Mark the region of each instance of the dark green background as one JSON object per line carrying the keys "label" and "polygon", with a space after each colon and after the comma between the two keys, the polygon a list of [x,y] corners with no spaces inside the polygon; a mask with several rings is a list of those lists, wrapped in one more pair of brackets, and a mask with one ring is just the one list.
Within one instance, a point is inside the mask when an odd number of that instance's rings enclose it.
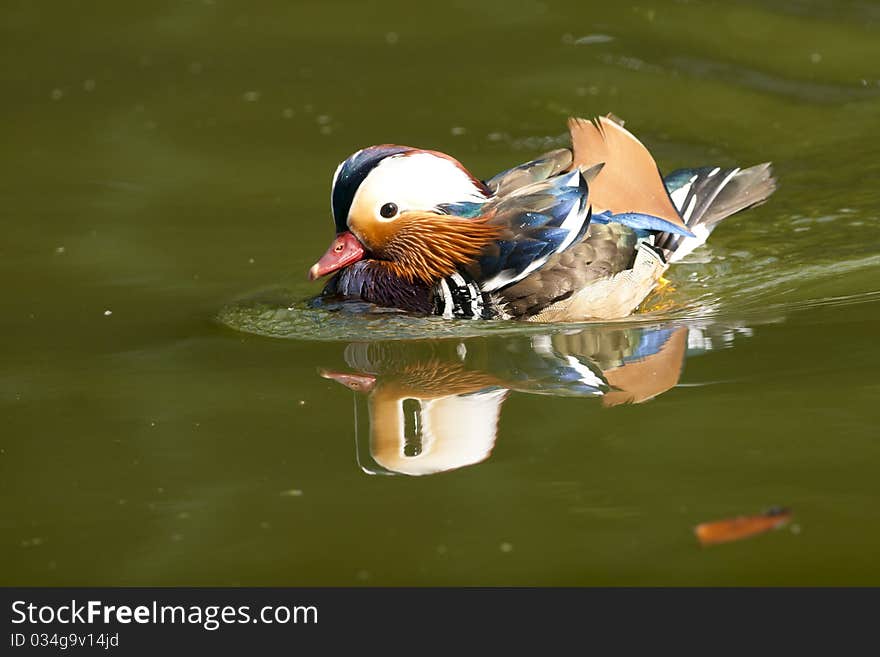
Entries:
{"label": "dark green background", "polygon": [[[880,584],[878,321],[880,317],[880,4],[867,2],[530,2],[374,3],[178,1],[65,3],[8,0],[0,10],[0,270],[4,290],[0,319],[0,584],[232,584]],[[643,405],[603,409],[597,401],[513,394],[504,405],[495,452],[485,463],[432,477],[370,477],[355,462],[351,392],[316,375],[319,367],[343,367],[343,341],[265,338],[236,331],[215,321],[220,308],[255,291],[279,285],[301,300],[319,290],[304,275],[332,236],[328,190],[335,165],[354,150],[373,143],[396,142],[448,151],[483,178],[564,142],[565,118],[611,111],[625,118],[667,171],[684,165],[776,163],[781,188],[768,204],[725,222],[705,249],[670,273],[687,321],[736,321],[754,333],[687,361],[681,386]],[[738,543],[701,550],[691,534],[694,524],[782,504],[795,509],[793,527]],[[294,336],[346,337],[338,318],[304,331],[293,311]],[[597,33],[614,38],[603,43],[577,42]]]}

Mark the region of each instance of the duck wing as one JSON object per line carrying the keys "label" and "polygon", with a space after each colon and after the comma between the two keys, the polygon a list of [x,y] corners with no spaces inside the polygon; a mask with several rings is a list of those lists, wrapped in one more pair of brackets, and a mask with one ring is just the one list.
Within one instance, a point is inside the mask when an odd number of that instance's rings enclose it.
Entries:
{"label": "duck wing", "polygon": [[637,231],[622,224],[612,222],[607,224],[591,224],[588,238],[566,250],[548,258],[540,270],[498,292],[503,310],[512,317],[531,317],[564,302],[591,284],[612,277],[633,267],[639,242]]}
{"label": "duck wing", "polygon": [[588,202],[588,178],[578,168],[571,172],[516,188],[509,194],[495,198],[483,207],[483,216],[487,222],[500,228],[499,236],[469,268],[469,272],[480,284],[483,291],[492,292],[517,283],[543,267],[550,258],[581,242],[589,229],[591,212]]}
{"label": "duck wing", "polygon": [[494,196],[501,197],[509,194],[516,190],[536,182],[549,179],[571,168],[572,162],[572,151],[568,149],[558,149],[544,154],[533,160],[500,173],[484,182]]}

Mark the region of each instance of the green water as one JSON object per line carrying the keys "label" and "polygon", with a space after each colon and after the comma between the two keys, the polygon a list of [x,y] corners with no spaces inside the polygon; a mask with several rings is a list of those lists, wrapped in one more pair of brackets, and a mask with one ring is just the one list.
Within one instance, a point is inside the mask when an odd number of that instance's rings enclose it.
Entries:
{"label": "green water", "polygon": [[[867,2],[459,2],[439,5],[198,1],[70,4],[10,0],[0,10],[2,98],[0,105],[0,270],[3,276],[0,382],[0,584],[202,584],[880,584],[880,431],[880,190],[880,4]],[[320,289],[304,276],[332,237],[328,190],[335,165],[354,150],[373,143],[396,142],[448,151],[483,178],[564,143],[566,116],[615,112],[650,146],[664,172],[680,166],[775,163],[781,187],[766,205],[726,221],[704,248],[670,271],[673,307],[630,323],[576,327],[466,326],[388,316],[367,318],[307,309],[302,302]],[[788,527],[743,541],[701,549],[692,532],[696,523],[763,511],[775,505],[794,510]],[[627,405],[609,383],[624,371],[641,381],[667,374],[652,400]],[[376,411],[383,397],[402,400],[400,444],[385,452]],[[557,368],[562,362],[594,374],[597,394],[573,391]],[[663,364],[638,360],[638,344],[663,343]]]}

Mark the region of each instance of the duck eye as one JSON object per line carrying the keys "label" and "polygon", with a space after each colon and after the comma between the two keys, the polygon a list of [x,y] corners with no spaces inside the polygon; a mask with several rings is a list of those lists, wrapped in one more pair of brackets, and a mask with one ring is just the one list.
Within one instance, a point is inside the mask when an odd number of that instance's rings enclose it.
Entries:
{"label": "duck eye", "polygon": [[391,218],[395,216],[398,212],[398,206],[394,203],[387,203],[382,205],[380,209],[380,215],[384,218]]}

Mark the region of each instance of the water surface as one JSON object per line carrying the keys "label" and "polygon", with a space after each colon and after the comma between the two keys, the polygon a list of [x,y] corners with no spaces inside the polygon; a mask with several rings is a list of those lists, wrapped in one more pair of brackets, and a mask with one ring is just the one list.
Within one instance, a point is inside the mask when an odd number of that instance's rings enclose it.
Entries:
{"label": "water surface", "polygon": [[[89,9],[10,1],[2,11],[2,272],[6,282],[2,315],[0,533],[2,584],[391,584],[878,584],[880,422],[880,190],[880,4],[865,2],[454,3],[441,6],[217,2],[90,3]],[[393,141],[450,152],[483,178],[565,142],[565,117],[610,112],[623,117],[656,155],[661,168],[774,162],[781,187],[767,204],[724,222],[705,247],[669,272],[675,290],[657,301],[648,315],[599,325],[527,327],[321,312],[303,303],[319,290],[304,275],[332,237],[328,190],[335,165],[360,146]],[[794,519],[782,529],[736,543],[700,548],[692,532],[697,523],[761,511],[790,506]]]}

